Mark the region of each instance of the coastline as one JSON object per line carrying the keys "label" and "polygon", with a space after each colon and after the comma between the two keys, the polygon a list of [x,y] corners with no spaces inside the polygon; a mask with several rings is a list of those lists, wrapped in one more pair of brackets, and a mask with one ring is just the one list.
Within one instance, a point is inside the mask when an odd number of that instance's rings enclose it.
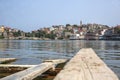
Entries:
{"label": "coastline", "polygon": [[120,41],[120,39],[113,38],[111,39],[54,39],[46,38],[42,38],[30,37],[18,38],[19,37],[15,38],[17,37],[13,37],[11,38],[6,38],[0,39],[1,40],[89,40],[87,41],[92,40],[98,40],[102,41],[100,40],[111,41]]}

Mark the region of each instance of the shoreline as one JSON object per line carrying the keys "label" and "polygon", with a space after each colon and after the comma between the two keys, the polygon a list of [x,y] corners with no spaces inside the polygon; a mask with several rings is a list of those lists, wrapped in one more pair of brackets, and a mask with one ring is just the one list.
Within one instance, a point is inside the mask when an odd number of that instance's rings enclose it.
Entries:
{"label": "shoreline", "polygon": [[46,38],[42,39],[41,38],[37,39],[0,39],[1,40],[47,40],[45,41],[49,40],[47,41],[52,40],[72,40],[70,41],[75,40],[80,40],[93,41],[120,41],[120,39],[50,39]]}

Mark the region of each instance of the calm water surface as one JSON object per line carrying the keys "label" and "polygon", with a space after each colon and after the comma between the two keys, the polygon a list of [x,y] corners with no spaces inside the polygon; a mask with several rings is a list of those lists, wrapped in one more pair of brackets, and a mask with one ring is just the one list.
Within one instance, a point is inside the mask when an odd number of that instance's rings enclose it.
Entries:
{"label": "calm water surface", "polygon": [[0,40],[0,57],[3,58],[7,58],[11,57],[19,59],[17,61],[12,63],[13,64],[38,64],[42,62],[43,60],[50,59],[58,59],[65,58],[69,59],[75,55],[81,48],[93,48],[100,57],[119,77],[120,79],[120,41],[95,41],[77,40],[55,40],[51,41],[31,40]]}

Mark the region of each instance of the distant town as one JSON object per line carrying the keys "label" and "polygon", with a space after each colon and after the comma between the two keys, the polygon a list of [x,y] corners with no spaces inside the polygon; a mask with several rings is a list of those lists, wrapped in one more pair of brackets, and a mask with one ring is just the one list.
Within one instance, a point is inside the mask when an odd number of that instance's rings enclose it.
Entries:
{"label": "distant town", "polygon": [[13,39],[17,40],[20,39],[27,40],[25,39],[30,40],[60,40],[58,39],[63,40],[69,39],[72,40],[120,40],[120,25],[117,25],[113,27],[110,27],[106,25],[98,24],[95,23],[91,24],[92,23],[88,24],[82,24],[82,22],[81,20],[79,25],[74,25],[76,24],[72,25],[71,24],[61,25],[54,25],[50,27],[48,27],[40,28],[40,29],[29,32],[25,32],[21,30],[17,29],[13,29],[13,28],[2,25],[0,27],[0,39],[10,39],[15,40]]}

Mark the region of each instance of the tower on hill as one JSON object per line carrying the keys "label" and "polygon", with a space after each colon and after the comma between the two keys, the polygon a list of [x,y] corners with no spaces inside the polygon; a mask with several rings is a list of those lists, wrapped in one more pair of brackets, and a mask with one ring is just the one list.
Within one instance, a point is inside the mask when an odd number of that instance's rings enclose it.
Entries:
{"label": "tower on hill", "polygon": [[80,21],[80,26],[82,26],[82,21]]}

